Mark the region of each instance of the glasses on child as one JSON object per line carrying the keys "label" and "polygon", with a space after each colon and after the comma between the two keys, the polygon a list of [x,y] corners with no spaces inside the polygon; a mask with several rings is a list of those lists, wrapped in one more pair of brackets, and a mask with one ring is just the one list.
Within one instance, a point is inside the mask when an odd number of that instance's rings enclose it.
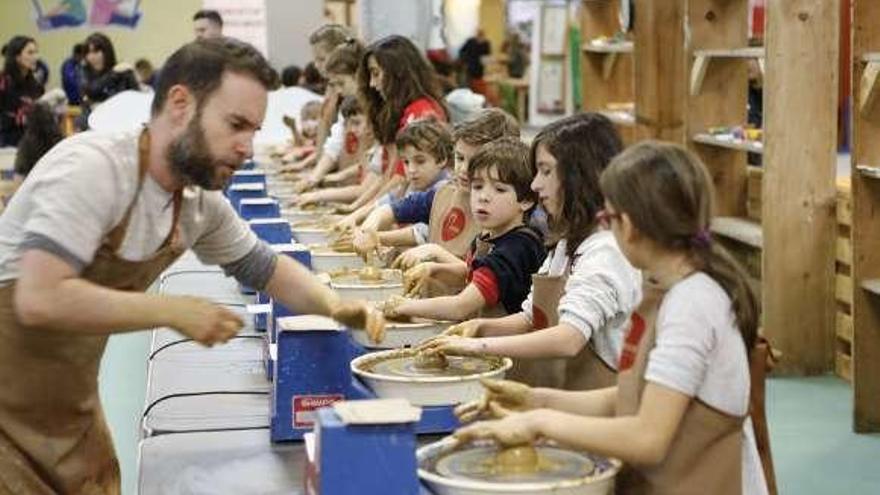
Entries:
{"label": "glasses on child", "polygon": [[595,217],[596,221],[602,228],[606,229],[610,229],[612,221],[620,218],[622,216],[618,213],[613,212],[606,209],[598,211]]}

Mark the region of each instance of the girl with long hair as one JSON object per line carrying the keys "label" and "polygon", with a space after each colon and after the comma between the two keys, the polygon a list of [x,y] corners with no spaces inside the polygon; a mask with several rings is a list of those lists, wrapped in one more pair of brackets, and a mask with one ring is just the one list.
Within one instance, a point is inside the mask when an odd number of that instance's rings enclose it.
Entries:
{"label": "girl with long hair", "polygon": [[25,36],[14,36],[3,48],[4,68],[0,76],[0,146],[16,146],[23,135],[27,123],[28,115],[36,101],[44,92],[44,87],[36,80],[35,73],[37,68],[38,50],[36,42],[33,38]]}

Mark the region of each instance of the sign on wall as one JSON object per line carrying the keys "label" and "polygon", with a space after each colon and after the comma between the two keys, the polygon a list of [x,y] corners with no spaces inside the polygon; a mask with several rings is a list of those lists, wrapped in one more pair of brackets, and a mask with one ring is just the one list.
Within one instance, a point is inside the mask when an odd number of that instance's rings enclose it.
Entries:
{"label": "sign on wall", "polygon": [[30,0],[34,10],[37,24],[40,30],[51,30],[63,28],[72,28],[85,26],[99,28],[114,25],[132,28],[137,27],[142,15],[140,8],[140,0]]}
{"label": "sign on wall", "polygon": [[224,21],[223,34],[249,43],[258,49],[264,56],[268,57],[267,22],[265,0],[203,0],[203,8],[217,10],[220,14]]}

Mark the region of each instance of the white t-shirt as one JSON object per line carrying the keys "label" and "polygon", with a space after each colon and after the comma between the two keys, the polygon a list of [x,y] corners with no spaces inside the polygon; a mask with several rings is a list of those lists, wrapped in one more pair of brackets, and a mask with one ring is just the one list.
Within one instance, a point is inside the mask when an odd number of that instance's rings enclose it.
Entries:
{"label": "white t-shirt", "polygon": [[[568,324],[581,331],[588,342],[592,339],[594,348],[603,361],[613,369],[617,369],[624,337],[629,325],[629,317],[641,300],[641,274],[629,263],[620,250],[611,231],[599,231],[586,238],[577,248],[573,265],[558,307],[559,322]],[[563,239],[552,250],[537,273],[552,276],[564,275],[569,266],[569,259],[566,253],[567,240]],[[532,323],[532,305],[534,286],[522,306],[523,314]]]}
{"label": "white t-shirt", "polygon": [[[23,242],[36,238],[53,245],[53,250],[79,271],[91,262],[105,235],[121,222],[126,210],[135,198],[138,179],[138,140],[141,129],[120,132],[85,132],[63,141],[41,159],[15,195],[0,219],[0,286],[17,279]],[[221,192],[191,187],[184,191],[180,220],[181,242],[193,249],[203,263],[225,265],[241,260],[257,245],[258,239],[245,222],[239,218]],[[121,257],[131,260],[144,260],[158,249],[170,231],[173,216],[172,193],[166,191],[147,173],[120,250]]]}
{"label": "white t-shirt", "polygon": [[[664,297],[658,312],[656,347],[649,353],[646,380],[699,399],[714,408],[731,415],[742,416],[748,412],[750,385],[749,364],[744,342],[736,324],[729,296],[717,282],[706,274],[698,272],[675,284]],[[743,494],[764,495],[767,491],[750,418],[744,423],[743,460]]]}
{"label": "white t-shirt", "polygon": [[322,150],[324,155],[328,156],[334,160],[338,160],[342,153],[345,143],[344,119],[340,111],[336,120],[332,125],[327,138],[324,143]]}

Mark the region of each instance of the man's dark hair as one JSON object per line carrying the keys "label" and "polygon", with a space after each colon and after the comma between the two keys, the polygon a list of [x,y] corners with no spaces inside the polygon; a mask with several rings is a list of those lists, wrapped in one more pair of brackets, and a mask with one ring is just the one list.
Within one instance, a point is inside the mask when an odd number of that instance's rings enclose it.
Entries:
{"label": "man's dark hair", "polygon": [[223,21],[222,17],[218,11],[209,9],[204,9],[196,12],[192,18],[193,22],[202,19],[206,19],[222,27],[223,25]]}
{"label": "man's dark hair", "polygon": [[278,74],[256,48],[249,44],[232,38],[221,38],[209,40],[201,40],[188,43],[172,54],[163,67],[157,85],[151,111],[154,116],[160,112],[164,105],[170,88],[179,84],[186,86],[195,96],[200,107],[206,98],[220,86],[223,75],[227,71],[248,76],[258,81],[269,91],[277,88],[279,81]]}

